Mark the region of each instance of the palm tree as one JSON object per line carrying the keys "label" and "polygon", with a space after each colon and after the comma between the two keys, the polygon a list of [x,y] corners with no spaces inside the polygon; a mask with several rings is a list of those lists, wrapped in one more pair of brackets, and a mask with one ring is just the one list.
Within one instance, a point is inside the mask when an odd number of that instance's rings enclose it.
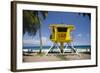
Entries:
{"label": "palm tree", "polygon": [[39,53],[41,53],[42,49],[42,44],[41,31],[41,24],[42,22],[46,17],[48,13],[47,11],[37,11],[27,10],[23,10],[23,36],[26,32],[31,36],[35,36],[37,31],[38,30],[39,30],[40,42],[40,49]]}
{"label": "palm tree", "polygon": [[88,16],[90,21],[91,19],[91,14],[89,13],[79,13],[77,14],[84,16],[82,17]]}

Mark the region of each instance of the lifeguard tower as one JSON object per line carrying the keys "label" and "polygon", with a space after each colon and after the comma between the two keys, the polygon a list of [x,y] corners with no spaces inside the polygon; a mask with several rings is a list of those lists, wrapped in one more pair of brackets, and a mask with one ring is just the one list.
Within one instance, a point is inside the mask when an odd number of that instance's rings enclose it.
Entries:
{"label": "lifeguard tower", "polygon": [[[55,48],[54,47],[58,48],[60,53],[63,54],[64,54],[64,50],[66,47],[67,46],[69,46],[71,48],[72,52],[73,52],[77,53],[73,46],[72,46],[71,42],[73,41],[71,37],[71,31],[75,29],[74,25],[70,25],[60,24],[51,24],[50,26],[51,32],[50,39],[53,43],[53,45],[51,46],[46,54],[47,55],[51,49]],[[64,43],[66,44],[65,47],[64,49]],[[59,45],[60,43],[60,47]]]}

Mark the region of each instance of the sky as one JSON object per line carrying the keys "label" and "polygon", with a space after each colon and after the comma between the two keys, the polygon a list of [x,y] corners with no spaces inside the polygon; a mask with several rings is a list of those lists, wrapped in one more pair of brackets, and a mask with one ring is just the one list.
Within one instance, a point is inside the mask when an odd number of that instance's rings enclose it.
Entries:
{"label": "sky", "polygon": [[[51,33],[51,29],[50,31],[49,26],[51,24],[64,24],[68,25],[70,24],[74,25],[75,28],[76,29],[71,32],[71,36],[73,40],[72,44],[75,45],[89,45],[91,44],[90,40],[91,42],[90,38],[91,40],[91,19],[89,19],[89,17],[87,15],[83,16],[83,15],[76,12],[61,12],[49,11],[47,16],[46,19],[41,22],[41,26],[42,40],[43,46],[48,46],[53,44],[50,40],[49,38]],[[26,33],[27,34],[23,35],[23,46],[39,46],[40,44],[39,31],[37,31],[36,36],[30,36]]]}

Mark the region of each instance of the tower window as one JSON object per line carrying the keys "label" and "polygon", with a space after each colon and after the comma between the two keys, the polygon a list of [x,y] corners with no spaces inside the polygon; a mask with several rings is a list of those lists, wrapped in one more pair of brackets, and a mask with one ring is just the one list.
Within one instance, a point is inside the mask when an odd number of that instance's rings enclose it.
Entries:
{"label": "tower window", "polygon": [[59,27],[57,28],[58,32],[66,32],[67,30],[67,28],[65,27]]}

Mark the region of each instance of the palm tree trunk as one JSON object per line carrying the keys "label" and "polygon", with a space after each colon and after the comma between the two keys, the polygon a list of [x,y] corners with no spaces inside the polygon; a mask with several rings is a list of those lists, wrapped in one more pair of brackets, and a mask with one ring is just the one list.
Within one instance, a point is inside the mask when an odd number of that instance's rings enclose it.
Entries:
{"label": "palm tree trunk", "polygon": [[41,20],[38,12],[37,16],[38,14],[39,24],[39,33],[40,43],[40,47],[39,54],[43,53],[42,52],[42,39],[41,28]]}
{"label": "palm tree trunk", "polygon": [[40,48],[39,53],[42,53],[42,39],[41,28],[41,23],[40,25],[39,29],[40,27],[39,31],[40,43]]}

